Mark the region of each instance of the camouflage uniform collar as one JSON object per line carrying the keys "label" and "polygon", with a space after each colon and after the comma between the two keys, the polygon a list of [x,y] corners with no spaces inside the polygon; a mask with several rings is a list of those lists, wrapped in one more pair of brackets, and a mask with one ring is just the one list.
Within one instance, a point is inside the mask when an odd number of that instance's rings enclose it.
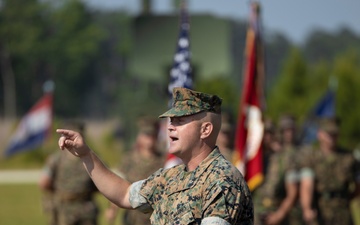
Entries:
{"label": "camouflage uniform collar", "polygon": [[200,163],[196,169],[190,172],[186,171],[186,169],[185,165],[181,165],[181,171],[179,175],[178,176],[178,181],[176,181],[182,185],[177,184],[175,185],[170,185],[171,189],[169,193],[169,195],[173,194],[174,193],[188,189],[189,189],[196,185],[197,182],[202,179],[206,179],[206,177],[202,177],[202,175],[206,170],[212,163],[216,159],[221,156],[221,154],[217,146],[201,163]]}
{"label": "camouflage uniform collar", "polygon": [[217,158],[221,156],[221,154],[219,148],[216,146],[213,150],[199,165],[195,170],[199,170],[199,172],[203,173],[208,166]]}

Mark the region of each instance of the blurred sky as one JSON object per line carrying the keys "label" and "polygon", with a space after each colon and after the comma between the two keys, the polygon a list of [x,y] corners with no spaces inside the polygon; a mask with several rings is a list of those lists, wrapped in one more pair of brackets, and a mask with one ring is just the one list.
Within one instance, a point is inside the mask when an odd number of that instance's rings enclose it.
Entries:
{"label": "blurred sky", "polygon": [[[282,32],[295,43],[301,44],[311,30],[319,28],[331,32],[337,31],[342,26],[346,26],[352,29],[356,34],[360,35],[360,0],[259,0],[262,7],[262,18],[264,26],[264,33],[277,31]],[[190,13],[209,13],[225,17],[232,17],[246,19],[249,12],[249,0],[188,0]],[[93,6],[103,9],[123,9],[135,14],[139,12],[141,0],[85,0]],[[172,0],[153,0],[153,11],[160,14],[172,12]]]}

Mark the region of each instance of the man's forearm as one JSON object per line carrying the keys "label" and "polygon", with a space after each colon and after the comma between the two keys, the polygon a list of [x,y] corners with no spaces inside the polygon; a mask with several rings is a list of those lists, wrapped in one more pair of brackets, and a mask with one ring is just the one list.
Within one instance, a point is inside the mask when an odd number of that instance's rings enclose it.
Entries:
{"label": "man's forearm", "polygon": [[308,178],[301,180],[300,191],[300,200],[301,206],[303,210],[310,210],[311,208],[312,201],[313,199],[314,183],[313,179],[309,178]]}
{"label": "man's forearm", "polygon": [[130,187],[130,183],[123,179],[118,176],[105,166],[103,162],[98,158],[94,152],[90,151],[86,156],[81,157],[85,168],[99,190],[102,194],[112,202],[120,207],[125,208],[132,208],[129,202],[128,188]]}
{"label": "man's forearm", "polygon": [[293,206],[295,202],[298,195],[298,188],[296,183],[286,183],[286,196],[284,200],[282,202],[279,208],[279,209],[284,215],[288,214],[290,210]]}

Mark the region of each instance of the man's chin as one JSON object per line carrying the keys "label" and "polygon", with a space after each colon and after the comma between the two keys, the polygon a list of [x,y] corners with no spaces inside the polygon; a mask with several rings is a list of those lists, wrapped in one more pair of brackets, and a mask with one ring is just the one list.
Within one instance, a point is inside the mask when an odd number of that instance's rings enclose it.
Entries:
{"label": "man's chin", "polygon": [[173,155],[178,156],[179,152],[178,150],[168,149],[168,153]]}
{"label": "man's chin", "polygon": [[174,146],[171,146],[171,144],[168,150],[168,153],[173,154],[171,155],[179,156],[181,152],[182,151]]}

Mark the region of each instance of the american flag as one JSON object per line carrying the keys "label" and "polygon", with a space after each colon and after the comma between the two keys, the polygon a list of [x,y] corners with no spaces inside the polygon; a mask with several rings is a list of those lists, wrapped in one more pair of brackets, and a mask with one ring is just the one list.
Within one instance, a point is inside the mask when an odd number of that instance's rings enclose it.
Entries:
{"label": "american flag", "polygon": [[180,21],[180,30],[178,39],[177,44],[176,52],[174,56],[172,68],[170,72],[170,79],[168,87],[168,92],[171,98],[172,94],[173,87],[183,87],[191,89],[193,85],[192,72],[190,61],[191,54],[190,51],[190,43],[189,36],[190,24],[185,2],[183,1],[181,6]]}
{"label": "american flag", "polygon": [[[190,47],[189,32],[190,28],[189,17],[187,11],[186,4],[185,0],[181,1],[180,24],[180,28],[178,40],[172,68],[170,72],[170,79],[168,87],[169,99],[169,108],[172,104],[172,92],[174,87],[183,87],[191,89],[193,88],[192,70],[190,60],[191,55],[190,51]],[[171,154],[168,154],[167,159],[165,163],[164,168],[169,168],[176,165],[183,163],[179,158]]]}

